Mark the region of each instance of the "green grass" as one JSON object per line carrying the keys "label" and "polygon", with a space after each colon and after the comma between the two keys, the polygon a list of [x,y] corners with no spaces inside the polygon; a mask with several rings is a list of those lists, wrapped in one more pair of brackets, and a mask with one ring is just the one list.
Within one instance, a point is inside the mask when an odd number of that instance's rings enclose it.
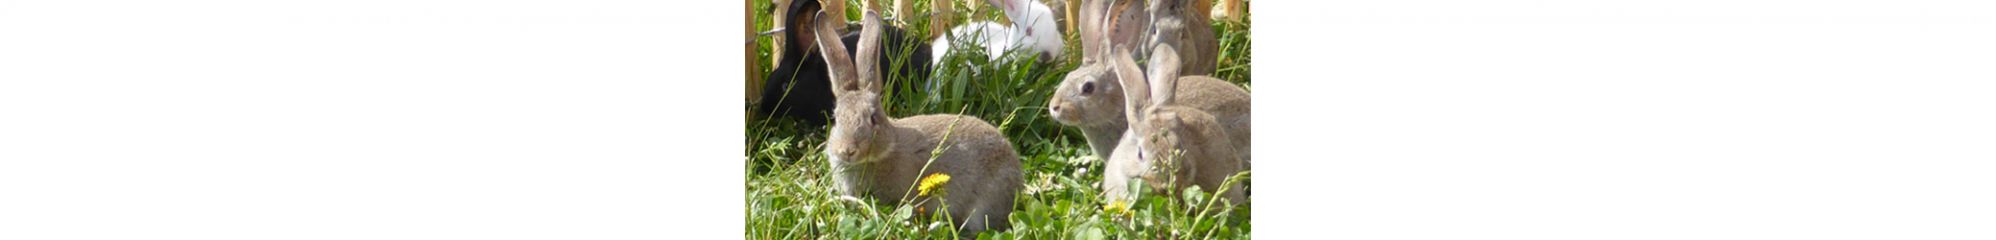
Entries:
{"label": "green grass", "polygon": [[[944,84],[940,91],[928,91],[907,78],[890,77],[884,95],[890,115],[897,117],[942,113],[978,116],[1001,128],[1019,152],[1026,175],[1026,187],[1016,200],[1011,230],[984,233],[980,238],[1005,239],[1070,239],[1249,238],[1251,203],[1231,208],[1210,204],[1210,191],[1189,191],[1181,196],[1145,195],[1121,213],[1105,212],[1100,190],[1102,162],[1093,158],[1078,130],[1060,125],[1047,116],[1046,102],[1064,74],[1077,66],[1080,52],[1071,34],[1066,55],[1055,65],[1016,60],[1006,64],[989,63],[979,48],[956,48],[960,54],[939,61],[931,80]],[[939,219],[913,220],[909,204],[893,205],[839,200],[822,154],[825,128],[804,128],[791,121],[762,119],[746,123],[747,139],[745,153],[747,239],[950,239],[956,234]],[[1222,47],[1218,72],[1214,76],[1250,87],[1248,23],[1215,22]],[[768,72],[770,43],[776,36],[758,38],[759,61]],[[758,31],[768,30],[771,5],[765,2],[757,4]],[[958,15],[972,19],[995,20],[1003,18],[986,6],[981,13]],[[926,21],[914,21],[904,28],[917,36],[927,36]],[[917,1],[917,9],[927,10],[928,1]],[[855,0],[847,5],[856,13],[860,5]],[[857,13],[846,19],[858,19]]]}

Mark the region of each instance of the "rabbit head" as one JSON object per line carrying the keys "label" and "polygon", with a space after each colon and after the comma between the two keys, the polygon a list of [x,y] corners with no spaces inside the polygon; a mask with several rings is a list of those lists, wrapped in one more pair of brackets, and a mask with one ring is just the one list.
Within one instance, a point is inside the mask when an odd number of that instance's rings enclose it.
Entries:
{"label": "rabbit head", "polygon": [[1212,29],[1208,12],[1199,10],[1207,5],[1200,3],[1176,0],[1150,0],[1148,7],[1145,11],[1150,24],[1143,41],[1146,47],[1165,45],[1171,46],[1179,56],[1183,57],[1186,61],[1178,64],[1181,71],[1188,75],[1206,75],[1216,71],[1218,56],[1218,41]]}
{"label": "rabbit head", "polygon": [[[827,16],[820,13],[823,7],[820,1],[810,0],[797,0],[790,2],[790,6],[786,8],[784,27],[783,36],[785,52],[802,54],[803,51],[810,51],[815,48],[818,28],[820,16]],[[833,29],[834,37],[843,29]],[[834,15],[833,20],[836,21],[840,19]]]}
{"label": "rabbit head", "polygon": [[1151,46],[1166,45],[1173,46],[1174,50],[1180,46],[1181,37],[1182,32],[1186,26],[1186,21],[1171,13],[1176,13],[1179,4],[1170,3],[1175,1],[1152,0],[1148,10],[1149,19],[1152,25],[1151,32],[1147,37],[1146,46]]}
{"label": "rabbit head", "polygon": [[[1123,86],[1114,72],[1114,67],[1108,62],[1110,47],[1101,47],[1083,52],[1083,61],[1077,68],[1069,72],[1055,90],[1048,102],[1048,112],[1060,124],[1079,127],[1087,139],[1096,156],[1101,159],[1107,159],[1127,128],[1123,108]],[[1101,35],[1094,29],[1105,29],[1101,22],[1083,22],[1083,42],[1095,46],[1111,46],[1112,39],[1086,37]]]}
{"label": "rabbit head", "polygon": [[[1163,188],[1167,192],[1174,192],[1184,187],[1196,185],[1210,191],[1219,191],[1224,188],[1229,189],[1224,195],[1234,203],[1240,203],[1245,200],[1239,188],[1226,188],[1226,179],[1243,168],[1225,127],[1215,116],[1199,109],[1175,104],[1176,86],[1181,78],[1178,65],[1182,64],[1175,50],[1168,45],[1161,45],[1153,49],[1148,74],[1138,69],[1128,51],[1120,51],[1115,58],[1116,73],[1124,83],[1126,117],[1129,123],[1129,132],[1124,141],[1135,144],[1134,160],[1117,160],[1130,162],[1135,167],[1125,167],[1124,171],[1147,182],[1153,188]],[[1120,148],[1116,154],[1125,154]]]}
{"label": "rabbit head", "polygon": [[1053,98],[1049,102],[1049,110],[1053,119],[1062,124],[1080,126],[1099,126],[1119,123],[1124,117],[1120,105],[1124,102],[1121,85],[1107,67],[1099,64],[1086,64],[1080,66],[1068,74],[1055,90]]}
{"label": "rabbit head", "polygon": [[[886,139],[877,137],[891,120],[881,106],[881,82],[878,70],[879,33],[883,27],[878,13],[867,11],[865,16],[855,59],[847,54],[844,45],[836,34],[837,21],[819,21],[814,32],[817,45],[831,72],[829,79],[837,106],[833,111],[834,123],[827,141],[827,152],[832,161],[866,162],[885,150]],[[820,12],[818,18],[837,19]]]}

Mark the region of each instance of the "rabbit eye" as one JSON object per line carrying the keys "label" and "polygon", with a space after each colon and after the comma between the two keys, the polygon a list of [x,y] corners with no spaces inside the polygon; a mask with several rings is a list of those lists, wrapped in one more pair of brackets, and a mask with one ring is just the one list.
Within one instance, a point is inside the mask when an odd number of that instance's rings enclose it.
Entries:
{"label": "rabbit eye", "polygon": [[1094,89],[1094,85],[1092,81],[1090,82],[1086,82],[1082,84],[1081,90],[1083,94],[1092,94],[1092,93]]}

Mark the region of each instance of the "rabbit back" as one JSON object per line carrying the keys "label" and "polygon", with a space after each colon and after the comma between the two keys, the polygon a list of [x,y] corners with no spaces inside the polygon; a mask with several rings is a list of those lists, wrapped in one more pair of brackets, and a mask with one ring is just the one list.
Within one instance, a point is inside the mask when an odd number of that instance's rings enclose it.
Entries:
{"label": "rabbit back", "polygon": [[[937,173],[948,174],[952,180],[944,185],[948,192],[944,197],[952,217],[967,230],[1000,230],[1009,228],[1008,216],[1012,209],[1015,197],[1022,188],[1024,177],[1018,155],[1012,145],[996,127],[974,116],[936,114],[906,117],[894,121],[895,125],[918,131],[919,141],[895,148],[912,150],[896,161],[910,162],[917,167],[933,158],[928,170],[918,175],[925,176]],[[931,209],[941,209],[935,202],[924,203]],[[940,155],[930,155],[938,148]]]}

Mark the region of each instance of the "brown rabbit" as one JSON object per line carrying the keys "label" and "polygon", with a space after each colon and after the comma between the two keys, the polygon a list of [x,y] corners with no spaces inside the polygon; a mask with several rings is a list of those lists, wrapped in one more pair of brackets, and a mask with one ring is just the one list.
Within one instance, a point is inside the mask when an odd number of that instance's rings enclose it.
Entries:
{"label": "brown rabbit", "polygon": [[[1121,147],[1135,149],[1118,149],[1105,166],[1105,192],[1112,201],[1129,197],[1133,193],[1120,184],[1139,179],[1152,188],[1162,188],[1164,192],[1173,194],[1186,187],[1196,185],[1207,191],[1220,191],[1227,178],[1243,170],[1246,165],[1229,140],[1228,129],[1214,116],[1198,109],[1174,104],[1175,86],[1179,80],[1176,51],[1166,44],[1155,47],[1148,76],[1138,68],[1128,51],[1118,50],[1111,59],[1117,78],[1124,79],[1125,111],[1130,128]],[[1246,199],[1242,185],[1233,185],[1220,194],[1234,204],[1244,203]]]}
{"label": "brown rabbit", "polygon": [[[1083,48],[1083,62],[1059,84],[1049,104],[1049,111],[1058,123],[1080,127],[1097,159],[1108,159],[1127,127],[1123,111],[1122,85],[1115,76],[1109,60],[1110,46],[1154,46],[1150,43],[1138,44],[1141,37],[1152,37],[1137,30],[1153,27],[1148,24],[1151,10],[1144,1],[1119,1],[1085,0],[1078,22]],[[1214,115],[1227,125],[1232,134],[1231,138],[1244,159],[1251,159],[1251,124],[1249,95],[1245,89],[1220,79],[1201,76],[1191,76],[1178,79],[1183,83],[1176,86],[1179,104],[1199,109]],[[1190,37],[1204,36],[1204,40],[1166,40],[1161,43],[1172,45],[1175,50],[1183,43],[1216,42],[1207,28],[1208,34],[1172,34]],[[1217,61],[1216,56],[1189,59],[1187,65],[1211,65]],[[1167,33],[1182,32],[1176,28],[1166,28]],[[1205,74],[1200,72],[1180,72],[1186,75]],[[1180,56],[1185,55],[1189,51],[1179,50]]]}
{"label": "brown rabbit", "polygon": [[[825,151],[842,195],[854,197],[869,197],[891,205],[914,200],[925,211],[917,215],[923,219],[944,209],[965,236],[974,236],[980,231],[1008,229],[1013,203],[1023,184],[1023,174],[1017,152],[996,127],[974,116],[935,114],[891,119],[881,105],[881,76],[877,67],[881,21],[877,12],[867,11],[863,22],[856,61],[848,55],[834,30],[838,21],[821,21],[815,33],[820,52],[832,70],[830,80],[837,103],[834,112],[834,122]],[[941,186],[946,192],[939,200],[916,190],[919,179],[933,174],[947,174],[950,180]]]}
{"label": "brown rabbit", "polygon": [[1149,0],[1147,11],[1150,22],[1150,32],[1145,47],[1154,47],[1158,45],[1168,45],[1175,49],[1177,54],[1187,60],[1179,67],[1184,75],[1206,75],[1214,73],[1217,69],[1218,51],[1218,41],[1212,28],[1207,7],[1211,2],[1183,0]]}
{"label": "brown rabbit", "polygon": [[[1125,102],[1122,82],[1113,72],[1111,57],[1096,57],[1100,59],[1083,64],[1068,74],[1055,90],[1047,106],[1051,116],[1059,123],[1080,128],[1094,153],[1100,159],[1109,159],[1112,151],[1121,139],[1128,126],[1124,111]],[[1180,76],[1175,87],[1176,105],[1194,108],[1215,116],[1225,125],[1230,134],[1230,139],[1243,160],[1251,160],[1251,96],[1245,89],[1226,81],[1206,76]],[[1110,40],[1102,40],[1097,43],[1103,45],[1110,44]]]}
{"label": "brown rabbit", "polygon": [[[1079,7],[1076,23],[1085,65],[1096,62],[1100,58],[1106,58],[1111,46],[1122,45],[1138,46],[1137,50],[1147,50],[1159,44],[1170,44],[1185,61],[1181,67],[1181,73],[1188,75],[1205,75],[1214,73],[1217,69],[1218,55],[1218,41],[1206,13],[1201,11],[1209,1],[1180,0],[1084,0]],[[1138,59],[1146,59],[1148,52],[1140,51],[1134,53]]]}

